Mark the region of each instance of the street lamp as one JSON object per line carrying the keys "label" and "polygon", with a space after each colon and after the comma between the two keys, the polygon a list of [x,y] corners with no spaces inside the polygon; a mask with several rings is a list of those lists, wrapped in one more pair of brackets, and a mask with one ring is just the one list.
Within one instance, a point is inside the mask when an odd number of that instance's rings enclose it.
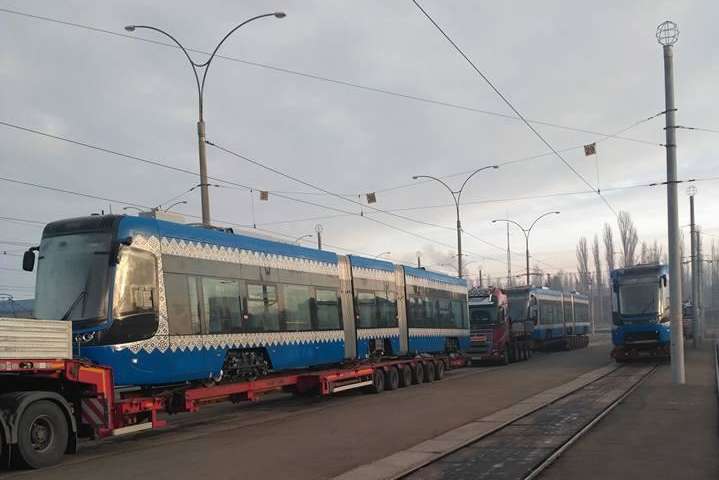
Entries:
{"label": "street lamp", "polygon": [[492,165],[488,166],[482,167],[472,172],[464,181],[459,189],[460,190],[454,190],[446,183],[437,177],[425,175],[419,175],[411,177],[415,180],[422,179],[422,178],[436,181],[443,185],[451,194],[456,206],[456,217],[457,239],[457,265],[458,277],[462,279],[462,256],[461,233],[460,204],[461,195],[465,186],[473,176],[482,171],[489,169],[498,169],[499,165]]}
{"label": "street lamp", "polygon": [[312,238],[315,236],[312,234],[306,234],[297,238],[295,241],[296,244],[300,244],[301,241],[306,238]]}
{"label": "street lamp", "polygon": [[143,210],[141,208],[133,206],[126,206],[122,208],[124,209],[122,210],[126,211],[132,209],[137,210],[139,212],[143,212]]}
{"label": "street lamp", "polygon": [[[206,77],[209,67],[217,52],[226,39],[241,27],[255,20],[267,17],[285,18],[286,14],[282,12],[274,12],[253,17],[239,24],[229,31],[220,41],[212,52],[208,60],[202,63],[195,62],[190,56],[188,52],[185,48],[175,37],[161,29],[152,26],[140,25],[129,25],[124,27],[126,31],[133,32],[138,29],[145,29],[157,32],[167,37],[181,49],[192,67],[196,82],[198,93],[199,117],[197,125],[200,169],[201,204],[202,206],[202,221],[203,225],[210,226],[210,216],[209,195],[208,188],[206,154],[206,143],[205,126],[203,108],[203,96]],[[198,69],[203,69],[202,78],[199,77]]]}
{"label": "street lamp", "polygon": [[381,253],[380,253],[374,256],[375,259],[377,259],[385,255],[391,255],[391,253],[390,251],[386,251]]}
{"label": "street lamp", "polygon": [[177,205],[185,204],[189,203],[188,202],[184,200],[182,201],[178,201],[172,204],[163,210],[166,212],[168,212]]}
{"label": "street lamp", "polygon": [[516,221],[509,219],[493,219],[491,223],[502,222],[510,223],[517,226],[521,230],[525,237],[526,257],[526,283],[528,287],[530,285],[529,246],[529,236],[532,230],[539,220],[549,215],[557,215],[561,213],[558,211],[550,211],[544,213],[535,219],[531,224],[529,228],[524,227]]}

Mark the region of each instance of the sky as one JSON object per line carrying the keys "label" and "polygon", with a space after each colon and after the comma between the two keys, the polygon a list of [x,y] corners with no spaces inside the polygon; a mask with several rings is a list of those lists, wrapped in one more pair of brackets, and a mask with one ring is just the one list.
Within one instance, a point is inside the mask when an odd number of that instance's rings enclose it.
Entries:
{"label": "sky", "polygon": [[[576,174],[526,127],[409,0],[319,1],[63,1],[0,1],[0,254],[0,291],[21,299],[32,295],[33,275],[20,271],[21,251],[39,242],[43,223],[98,212],[136,214],[127,206],[154,207],[174,197],[188,202],[174,208],[189,222],[199,222],[200,202],[197,176],[149,164],[137,158],[197,173],[197,95],[191,68],[179,49],[137,40],[167,41],[152,31],[124,32],[125,24],[151,25],[168,31],[189,49],[210,52],[226,32],[249,17],[274,11],[287,12],[286,19],[264,18],[242,27],[223,44],[208,73],[204,99],[208,141],[307,183],[299,183],[208,145],[208,170],[218,187],[210,187],[212,223],[292,242],[322,224],[325,247],[343,253],[383,256],[397,262],[415,263],[418,252],[424,266],[451,273],[456,251],[455,208],[449,193],[440,183],[413,181],[415,175],[439,176],[455,190],[474,169],[495,164],[501,168],[482,171],[468,182],[461,198],[465,262],[471,275],[506,276],[506,229],[492,219],[509,218],[526,225],[546,211],[561,211],[540,221],[530,235],[532,261],[546,272],[576,271],[575,247],[580,236],[593,237],[607,221],[617,228],[614,213],[591,189],[599,188],[614,211],[628,210],[636,224],[640,241],[666,243],[666,187],[623,188],[666,180],[663,116],[640,122],[664,110],[663,55],[655,37],[656,25],[669,18],[679,25],[680,37],[675,49],[677,120],[680,125],[718,130],[719,50],[713,21],[719,14],[719,4],[711,1],[491,2],[421,0],[421,4],[503,94],[563,156]],[[717,160],[712,147],[719,133],[678,130],[679,179],[706,179],[717,174]],[[719,234],[719,219],[712,215],[716,206],[719,180],[697,181],[697,219],[709,241]],[[523,270],[524,236],[514,226],[510,230],[513,275]],[[689,223],[686,184],[679,184],[680,225]],[[132,157],[120,156],[15,128],[10,125],[73,140]],[[91,198],[21,184],[17,181],[99,197]],[[597,142],[597,156],[585,157],[582,145]],[[363,194],[376,191],[377,203],[367,207]],[[258,190],[269,190],[269,201],[260,201]],[[204,53],[190,53],[199,63],[208,59]],[[331,196],[306,184],[341,195]]]}

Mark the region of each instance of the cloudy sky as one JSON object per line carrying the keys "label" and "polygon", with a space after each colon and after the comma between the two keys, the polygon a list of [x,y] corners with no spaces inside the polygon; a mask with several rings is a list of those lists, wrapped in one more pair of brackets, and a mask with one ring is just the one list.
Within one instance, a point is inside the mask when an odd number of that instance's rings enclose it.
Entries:
{"label": "cloudy sky", "polygon": [[[224,44],[208,75],[204,103],[209,141],[357,202],[368,192],[377,192],[376,211],[320,192],[208,146],[209,175],[222,180],[272,192],[268,201],[225,182],[211,189],[212,216],[216,224],[255,226],[264,234],[289,239],[313,233],[315,224],[323,224],[325,242],[337,251],[374,255],[388,250],[395,261],[411,262],[419,250],[426,265],[453,263],[455,210],[448,192],[439,184],[413,182],[412,175],[438,175],[457,188],[468,171],[496,163],[501,169],[480,173],[469,182],[462,198],[466,261],[474,274],[480,268],[494,276],[506,275],[506,231],[490,220],[505,216],[526,224],[545,211],[560,210],[562,215],[545,218],[532,234],[532,255],[544,271],[576,270],[574,249],[579,236],[592,236],[615,215],[582,180],[546,148],[475,73],[409,0],[317,1],[79,1],[0,1],[0,122],[197,172],[196,92],[190,67],[179,50],[126,37],[165,41],[148,30],[126,34],[124,24],[147,24],[171,31],[186,47],[208,52],[231,27],[249,17],[278,9],[287,13],[286,19],[266,18],[243,27]],[[675,54],[679,124],[719,130],[716,101],[719,90],[719,46],[715,34],[719,5],[714,1],[488,2],[423,0],[422,4],[494,83],[535,126],[594,187],[598,184],[613,208],[631,212],[641,240],[666,242],[666,191],[660,187],[617,188],[659,182],[666,174],[662,116],[642,123],[614,138],[606,137],[664,110],[662,55],[654,35],[656,25],[668,18],[678,23],[681,33]],[[154,207],[198,184],[197,177],[0,124],[0,253],[0,290],[22,298],[31,294],[32,277],[18,270],[22,249],[38,242],[43,222],[134,205]],[[717,174],[717,159],[711,148],[719,138],[717,132],[678,131],[679,178],[706,178]],[[719,234],[719,220],[713,214],[719,182],[698,182],[698,220],[708,234]],[[198,190],[179,197],[188,223],[201,213]],[[522,270],[523,236],[512,229],[513,272]],[[680,185],[680,224],[689,222],[685,185]],[[13,183],[7,179],[97,196],[102,200]],[[598,157],[585,157],[581,145],[598,141]]]}

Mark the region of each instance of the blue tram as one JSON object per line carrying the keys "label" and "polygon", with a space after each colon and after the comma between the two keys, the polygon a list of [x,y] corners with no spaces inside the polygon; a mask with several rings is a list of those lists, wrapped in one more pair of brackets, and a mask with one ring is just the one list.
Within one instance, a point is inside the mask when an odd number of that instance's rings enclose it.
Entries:
{"label": "blue tram", "polygon": [[233,233],[222,229],[185,225],[141,217],[103,215],[56,221],[45,226],[40,246],[26,253],[23,268],[33,270],[34,250],[38,250],[35,317],[73,321],[76,355],[112,367],[117,385],[150,386],[211,379],[215,381],[250,378],[274,371],[306,368],[380,356],[461,351],[469,346],[469,336],[466,282],[454,277],[374,259],[332,253]]}
{"label": "blue tram", "polygon": [[509,302],[509,315],[513,322],[521,325],[524,321],[532,325],[532,339],[533,349],[538,350],[549,348],[574,348],[588,345],[588,334],[590,330],[589,305],[587,296],[574,292],[567,293],[546,288],[518,287],[506,290]]}
{"label": "blue tram", "polygon": [[667,265],[639,265],[611,271],[612,293],[612,339],[614,346],[612,357],[619,361],[640,356],[659,357],[668,357],[670,353],[670,338],[668,274]]}

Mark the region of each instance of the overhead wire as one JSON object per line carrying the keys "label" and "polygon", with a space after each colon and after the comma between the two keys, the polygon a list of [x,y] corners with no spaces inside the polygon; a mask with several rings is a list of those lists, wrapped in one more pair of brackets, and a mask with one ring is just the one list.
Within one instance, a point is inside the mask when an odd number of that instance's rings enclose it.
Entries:
{"label": "overhead wire", "polygon": [[[423,103],[513,120],[522,120],[519,117],[507,114],[439,100],[411,94],[394,91],[387,89],[369,86],[354,82],[347,81],[258,62],[250,61],[217,53],[214,57],[259,68],[352,88],[374,93],[406,99]],[[178,48],[176,44],[123,33],[79,23],[68,21],[46,16],[37,15],[5,8],[0,8],[0,12],[13,15],[57,24],[123,38],[171,48]],[[528,120],[534,124],[575,132],[602,136],[606,134],[592,130],[572,127],[551,122],[536,120]],[[615,136],[618,139],[638,143],[654,145],[654,142],[628,137]],[[186,48],[187,51],[210,56],[211,52],[193,48]]]}
{"label": "overhead wire", "polygon": [[569,170],[591,189],[596,190],[597,194],[611,211],[615,216],[619,216],[616,210],[598,190],[559,153],[555,148],[524,116],[504,95],[475,64],[443,29],[416,0],[411,0],[414,4],[474,70],[522,121],[534,134],[538,138],[553,152],[555,156],[561,160]]}

